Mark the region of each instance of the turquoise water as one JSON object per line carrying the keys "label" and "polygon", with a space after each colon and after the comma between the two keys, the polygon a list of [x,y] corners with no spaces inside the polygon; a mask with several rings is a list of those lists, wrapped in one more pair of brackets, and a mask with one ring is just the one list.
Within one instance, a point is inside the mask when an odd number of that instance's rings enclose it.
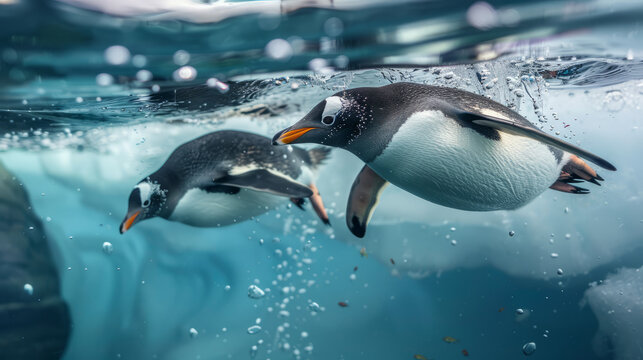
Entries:
{"label": "turquoise water", "polygon": [[[638,1],[541,2],[377,1],[136,2],[0,0],[0,160],[4,168],[0,176],[0,359],[523,359],[643,359],[643,250],[642,121],[643,81],[642,4]],[[344,88],[385,85],[401,81],[453,87],[485,95],[515,110],[548,133],[592,151],[616,164],[618,172],[600,172],[606,181],[584,196],[548,191],[516,211],[466,212],[432,204],[391,185],[384,192],[363,240],[356,237],[346,228],[344,219],[350,186],[363,163],[351,154],[336,148],[316,176],[332,225],[324,227],[308,204],[304,212],[287,203],[237,225],[210,229],[196,228],[158,218],[138,223],[124,235],[119,234],[130,191],[138,181],[160,167],[175,147],[206,133],[227,128],[270,136],[299,120],[318,102]],[[527,356],[523,347],[533,341],[537,350]],[[252,295],[251,284],[264,292]]]}

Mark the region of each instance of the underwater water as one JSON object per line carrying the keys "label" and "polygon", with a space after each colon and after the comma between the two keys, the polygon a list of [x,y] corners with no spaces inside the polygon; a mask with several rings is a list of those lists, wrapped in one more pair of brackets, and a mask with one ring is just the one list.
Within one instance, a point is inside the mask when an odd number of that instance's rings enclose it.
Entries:
{"label": "underwater water", "polygon": [[[522,359],[643,359],[643,115],[643,4],[639,1],[352,1],[188,1],[0,0],[0,359]],[[348,151],[334,148],[315,176],[332,225],[326,227],[307,203],[302,211],[285,199],[265,213],[234,225],[202,229],[160,218],[141,221],[124,234],[119,233],[133,186],[160,167],[177,146],[214,130],[243,130],[270,137],[299,120],[317,103],[339,91],[362,86],[381,86],[403,81],[457,88],[484,95],[520,113],[543,131],[609,159],[618,171],[600,171],[602,186],[587,184],[588,196],[548,190],[516,211],[467,212],[434,204],[391,185],[382,194],[364,238],[355,237],[345,225],[346,205],[352,183],[364,163]]]}

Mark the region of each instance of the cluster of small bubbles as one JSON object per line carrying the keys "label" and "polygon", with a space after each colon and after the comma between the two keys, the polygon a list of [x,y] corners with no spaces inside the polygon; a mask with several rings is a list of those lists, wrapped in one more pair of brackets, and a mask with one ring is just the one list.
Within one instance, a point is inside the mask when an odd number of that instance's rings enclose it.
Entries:
{"label": "cluster of small bubbles", "polygon": [[114,80],[113,76],[109,74],[105,73],[101,73],[96,76],[96,82],[98,86],[108,86],[113,84]]}
{"label": "cluster of small bubbles", "polygon": [[331,37],[336,37],[342,34],[344,29],[344,25],[340,18],[332,17],[325,21],[323,27],[326,34]]}
{"label": "cluster of small bubbles", "polygon": [[174,63],[179,66],[183,66],[189,63],[190,59],[190,55],[187,51],[183,50],[179,50],[174,53],[173,58]]}
{"label": "cluster of small bubbles", "polygon": [[173,72],[173,79],[178,82],[183,81],[190,81],[195,79],[197,75],[197,71],[194,67],[185,65],[187,66],[183,66]]}
{"label": "cluster of small bubbles", "polygon": [[130,60],[131,55],[129,50],[125,47],[120,45],[115,45],[107,48],[104,53],[105,60],[112,65],[122,65],[126,63]]}
{"label": "cluster of small bubbles", "polygon": [[194,328],[190,328],[189,331],[189,336],[192,338],[196,338],[198,335],[198,331]]}
{"label": "cluster of small bubbles", "polygon": [[533,354],[536,350],[536,345],[534,342],[531,342],[527,343],[523,346],[522,351],[524,355],[529,356]]}
{"label": "cluster of small bubbles", "polygon": [[105,254],[109,255],[113,253],[113,246],[111,242],[105,241],[102,245],[102,250]]}
{"label": "cluster of small bubbles", "polygon": [[206,82],[207,87],[215,88],[221,93],[226,93],[229,89],[229,85],[213,77],[214,78],[209,78]]}
{"label": "cluster of small bubbles", "polygon": [[249,286],[248,291],[248,297],[254,299],[259,299],[265,296],[265,292],[260,288],[257,286],[253,284]]}
{"label": "cluster of small bubbles", "polygon": [[152,80],[153,76],[153,74],[148,70],[143,69],[136,72],[136,79],[141,82],[146,82]]}
{"label": "cluster of small bubbles", "polygon": [[248,326],[247,333],[253,335],[251,334],[256,334],[260,332],[262,330],[261,326],[257,325],[253,325],[249,327]]}
{"label": "cluster of small bubbles", "polygon": [[293,49],[291,45],[288,41],[283,39],[278,38],[272,40],[266,45],[265,50],[266,55],[270,58],[275,60],[286,61],[292,57],[293,53]]}
{"label": "cluster of small bubbles", "polygon": [[27,283],[25,284],[24,284],[23,288],[26,293],[31,296],[32,295],[34,290],[32,285],[28,283]]}

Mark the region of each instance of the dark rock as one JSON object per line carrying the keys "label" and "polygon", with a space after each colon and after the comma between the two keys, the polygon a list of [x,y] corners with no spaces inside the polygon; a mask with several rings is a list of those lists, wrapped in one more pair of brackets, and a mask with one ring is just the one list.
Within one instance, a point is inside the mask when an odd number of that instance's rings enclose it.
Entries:
{"label": "dark rock", "polygon": [[[0,360],[47,359],[58,359],[62,357],[70,335],[71,322],[67,305],[60,295],[60,282],[41,221],[31,207],[27,193],[18,179],[8,172],[0,162]],[[25,290],[25,284],[30,284],[33,288],[32,294]]]}

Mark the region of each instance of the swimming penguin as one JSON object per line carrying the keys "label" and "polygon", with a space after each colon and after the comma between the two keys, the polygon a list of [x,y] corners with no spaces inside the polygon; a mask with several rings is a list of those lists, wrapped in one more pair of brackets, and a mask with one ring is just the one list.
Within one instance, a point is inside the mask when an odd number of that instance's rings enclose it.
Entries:
{"label": "swimming penguin", "polygon": [[318,191],[313,182],[314,171],[329,155],[329,149],[317,148],[307,151],[298,147],[280,148],[273,147],[269,138],[245,132],[225,130],[207,134],[179,146],[170,156],[160,169],[140,181],[130,193],[127,214],[120,226],[120,232],[124,233],[136,223],[156,216],[198,227],[215,227],[237,223],[266,212],[278,205],[287,197],[301,209],[305,198],[309,198],[317,214],[326,225],[330,223]]}
{"label": "swimming penguin", "polygon": [[363,237],[370,217],[382,190],[389,182],[419,197],[444,206],[471,211],[483,211],[516,209],[526,204],[548,188],[568,193],[585,194],[588,190],[571,184],[584,180],[599,185],[600,176],[579,157],[584,158],[608,170],[617,170],[612,164],[595,155],[543,132],[517,113],[498,103],[481,96],[457,89],[410,83],[397,83],[386,86],[359,88],[338,92],[319,103],[300,121],[275,135],[272,144],[315,143],[347,149],[366,163],[354,182],[349,197],[346,215],[347,225],[356,236]]}

